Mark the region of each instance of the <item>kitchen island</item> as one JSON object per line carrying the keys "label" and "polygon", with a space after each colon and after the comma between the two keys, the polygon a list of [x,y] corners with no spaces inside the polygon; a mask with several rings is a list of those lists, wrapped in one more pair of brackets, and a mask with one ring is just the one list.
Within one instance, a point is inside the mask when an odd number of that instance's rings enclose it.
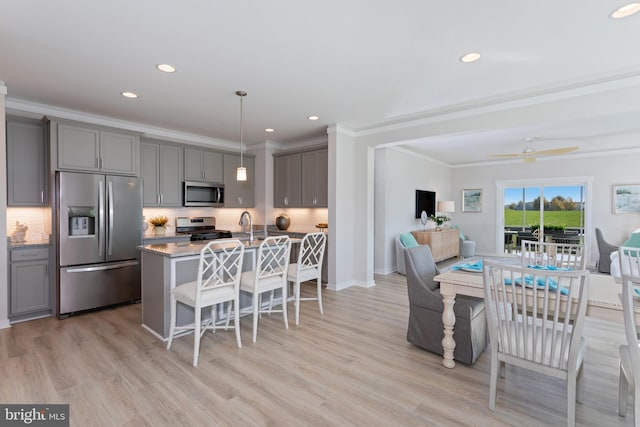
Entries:
{"label": "kitchen island", "polygon": [[[170,322],[170,291],[177,285],[197,279],[199,256],[201,250],[209,241],[199,242],[186,242],[155,244],[140,246],[142,267],[142,326],[162,340],[166,340],[169,334]],[[250,271],[255,269],[258,248],[263,239],[258,239],[251,242],[244,240],[245,250],[242,271]],[[192,324],[194,319],[193,308],[179,304],[177,312],[177,325],[183,325]],[[252,313],[252,295],[241,292],[240,299],[241,315]],[[217,312],[219,320],[223,314],[221,306]],[[203,314],[202,320],[210,317],[208,311]],[[291,239],[292,245],[299,243],[300,239]],[[277,292],[274,299],[280,302],[281,296]]]}

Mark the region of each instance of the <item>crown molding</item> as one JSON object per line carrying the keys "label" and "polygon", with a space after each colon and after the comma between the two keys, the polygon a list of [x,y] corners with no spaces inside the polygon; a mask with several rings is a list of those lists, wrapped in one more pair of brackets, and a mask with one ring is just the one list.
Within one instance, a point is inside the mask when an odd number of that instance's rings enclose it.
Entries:
{"label": "crown molding", "polygon": [[580,96],[597,94],[618,89],[640,86],[640,70],[631,70],[614,75],[602,76],[579,82],[540,86],[521,91],[511,92],[431,110],[416,114],[396,117],[382,122],[356,127],[353,131],[357,137],[366,136],[440,122],[444,120],[457,119],[488,113],[541,104]]}
{"label": "crown molding", "polygon": [[91,124],[116,128],[140,133],[142,137],[156,139],[173,142],[199,145],[220,148],[228,150],[238,150],[238,143],[236,142],[207,137],[199,135],[146,125],[134,122],[81,112],[74,110],[7,97],[6,100],[6,108],[18,111],[44,116],[52,116],[63,119],[77,121]]}

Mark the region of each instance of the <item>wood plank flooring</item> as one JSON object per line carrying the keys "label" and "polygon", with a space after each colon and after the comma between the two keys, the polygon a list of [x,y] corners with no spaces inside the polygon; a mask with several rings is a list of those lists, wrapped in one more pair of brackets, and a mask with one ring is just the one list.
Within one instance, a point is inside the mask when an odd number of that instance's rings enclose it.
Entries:
{"label": "wood plank flooring", "polygon": [[[413,426],[533,426],[566,425],[566,393],[563,382],[509,367],[505,379],[500,380],[496,412],[488,410],[489,366],[488,349],[473,366],[459,365],[452,371],[442,366],[440,357],[413,346],[406,341],[408,302],[404,275],[376,276],[377,287],[324,292],[325,315],[320,316],[316,302],[303,302],[300,326],[295,327],[293,305],[289,305],[290,329],[285,331],[281,313],[261,317],[256,344],[251,344],[251,315],[241,319],[243,348],[237,349],[233,331],[204,335],[198,368],[191,367],[193,336],[177,338],[171,350],[140,326],[141,305],[129,305],[76,316],[61,321],[51,317],[17,324],[0,332],[0,401],[6,403],[70,403],[71,426]],[[585,333],[589,346],[585,364],[585,402],[577,405],[577,424],[587,426],[633,426],[633,412],[622,418],[617,415],[618,347],[624,340],[622,325],[588,319]],[[316,287],[303,286],[311,294]]]}

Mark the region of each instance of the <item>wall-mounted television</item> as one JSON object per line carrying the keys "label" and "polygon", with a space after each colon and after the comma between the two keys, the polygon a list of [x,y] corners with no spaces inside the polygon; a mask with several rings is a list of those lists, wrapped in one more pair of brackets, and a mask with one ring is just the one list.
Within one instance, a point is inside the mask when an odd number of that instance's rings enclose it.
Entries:
{"label": "wall-mounted television", "polygon": [[432,191],[416,190],[415,203],[415,218],[421,218],[421,212],[426,210],[427,216],[436,216],[436,193]]}

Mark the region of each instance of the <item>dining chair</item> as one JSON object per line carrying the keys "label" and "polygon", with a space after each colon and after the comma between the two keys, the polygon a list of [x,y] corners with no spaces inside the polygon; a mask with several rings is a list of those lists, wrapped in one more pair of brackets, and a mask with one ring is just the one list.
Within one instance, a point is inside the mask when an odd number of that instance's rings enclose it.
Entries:
{"label": "dining chair", "polygon": [[599,257],[597,262],[597,266],[598,272],[609,273],[611,272],[611,253],[617,250],[616,246],[609,243],[605,240],[602,232],[600,228],[596,228],[595,231],[597,244],[599,253]]}
{"label": "dining chair", "polygon": [[[444,336],[443,315],[444,305],[440,289],[440,283],[433,278],[440,273],[428,245],[405,249],[405,256],[407,279],[407,291],[409,302],[409,311],[407,333],[407,341],[428,351],[441,355],[444,353],[442,343]],[[458,295],[453,306],[455,317],[455,338],[456,344],[453,357],[457,361],[467,364],[473,364],[486,348],[488,340],[485,304],[484,299],[463,295]]]}
{"label": "dining chair", "polygon": [[555,267],[568,268],[575,270],[585,270],[586,260],[584,253],[584,246],[581,244],[571,244],[533,241],[523,240],[521,243],[521,258],[523,267],[534,266],[545,266],[550,265]]}
{"label": "dining chair", "polygon": [[638,339],[635,313],[634,300],[640,296],[638,293],[640,289],[640,277],[636,275],[632,275],[623,273],[622,280],[622,297],[625,332],[627,344],[619,346],[619,407],[618,412],[621,417],[626,417],[629,387],[633,390],[634,415],[634,424],[636,427],[640,426],[640,343]]}
{"label": "dining chair", "polygon": [[[201,338],[207,330],[227,329],[229,325],[228,319],[232,310],[227,309],[227,321],[225,325],[216,325],[216,305],[222,303],[233,302],[234,324],[237,346],[241,348],[240,324],[239,319],[239,287],[244,255],[244,245],[238,240],[219,240],[208,243],[200,252],[197,276],[196,280],[181,284],[171,290],[170,315],[170,329],[167,349],[170,349],[176,332],[193,329],[194,335],[193,366],[197,366]],[[178,302],[194,308],[194,325],[177,326],[176,314]],[[201,319],[203,308],[210,308],[210,317],[203,326]]]}
{"label": "dining chair", "polygon": [[[253,333],[252,340],[255,344],[257,336],[258,320],[261,313],[282,312],[286,329],[288,329],[287,308],[287,276],[291,246],[291,242],[288,236],[272,236],[265,238],[259,246],[258,250],[255,270],[243,272],[240,281],[240,290],[253,294]],[[261,294],[265,292],[277,290],[281,289],[282,305],[282,310],[271,310],[270,305],[268,310],[262,310]]]}
{"label": "dining chair", "polygon": [[620,276],[625,274],[635,276],[640,276],[640,248],[636,247],[624,246],[618,247],[618,257],[620,268]]}
{"label": "dining chair", "polygon": [[[294,301],[296,325],[299,325],[300,301],[318,301],[319,309],[320,313],[323,314],[322,296],[322,266],[326,243],[326,234],[322,232],[307,233],[303,238],[299,252],[297,262],[289,265],[288,270],[287,281],[293,283],[293,296],[288,299]],[[317,293],[316,297],[301,297],[300,286],[302,282],[310,281],[316,280]]]}
{"label": "dining chair", "polygon": [[485,261],[483,273],[484,290],[491,349],[491,362],[489,408],[494,411],[496,406],[498,376],[506,363],[565,380],[567,389],[567,425],[575,426],[575,401],[582,401],[583,387],[583,362],[586,345],[582,333],[588,298],[589,273],[585,270],[573,271],[562,271],[546,269],[531,269]]}

